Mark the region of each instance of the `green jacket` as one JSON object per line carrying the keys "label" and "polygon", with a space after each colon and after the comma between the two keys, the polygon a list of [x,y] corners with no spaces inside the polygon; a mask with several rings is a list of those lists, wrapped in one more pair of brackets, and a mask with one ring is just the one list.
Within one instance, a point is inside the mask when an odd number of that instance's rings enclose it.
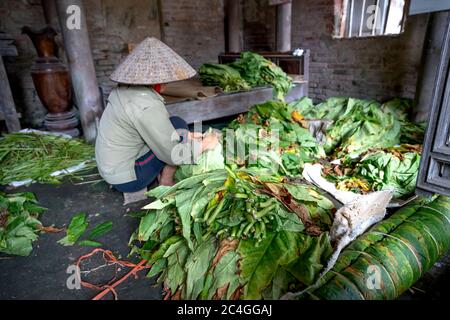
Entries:
{"label": "green jacket", "polygon": [[180,138],[169,119],[169,114],[165,107],[163,98],[151,88],[142,86],[125,86],[121,85],[114,89],[109,96],[107,106],[101,118],[95,147],[97,163],[100,175],[110,184],[121,184],[136,180],[134,168],[135,161],[151,149],[160,160],[170,165],[177,165],[172,159],[171,155],[173,148],[177,145]]}

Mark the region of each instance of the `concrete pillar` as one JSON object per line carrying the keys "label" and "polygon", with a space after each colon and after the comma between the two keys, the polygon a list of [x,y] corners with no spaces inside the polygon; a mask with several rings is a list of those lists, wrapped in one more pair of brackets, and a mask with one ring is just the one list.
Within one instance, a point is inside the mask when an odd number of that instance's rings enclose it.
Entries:
{"label": "concrete pillar", "polygon": [[228,0],[227,5],[228,27],[228,51],[234,53],[242,51],[243,43],[242,11],[242,7],[241,0]]}
{"label": "concrete pillar", "polygon": [[81,122],[85,139],[89,142],[93,143],[97,135],[97,129],[102,112],[102,106],[101,97],[97,80],[95,70],[86,22],[86,18],[82,0],[58,0],[56,3],[57,12],[61,27],[73,86],[76,100],[80,115]]}
{"label": "concrete pillar", "polygon": [[277,19],[276,50],[279,52],[287,52],[291,50],[291,40],[292,18],[292,2],[291,1],[277,6]]}

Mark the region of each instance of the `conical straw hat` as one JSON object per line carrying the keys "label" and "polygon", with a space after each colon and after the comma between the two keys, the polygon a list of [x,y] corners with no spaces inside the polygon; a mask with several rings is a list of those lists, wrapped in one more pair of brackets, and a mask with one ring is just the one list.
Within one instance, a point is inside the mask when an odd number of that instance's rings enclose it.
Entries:
{"label": "conical straw hat", "polygon": [[158,39],[152,37],[146,39],[138,45],[118,67],[111,76],[111,80],[121,83],[136,85],[151,85],[184,80],[192,77],[197,73],[186,61],[170,48]]}

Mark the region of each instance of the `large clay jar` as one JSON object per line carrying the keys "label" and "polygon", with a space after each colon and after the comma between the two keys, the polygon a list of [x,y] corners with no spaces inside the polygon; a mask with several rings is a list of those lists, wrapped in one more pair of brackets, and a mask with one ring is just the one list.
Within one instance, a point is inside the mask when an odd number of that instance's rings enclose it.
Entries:
{"label": "large clay jar", "polygon": [[31,69],[31,73],[34,85],[38,95],[43,105],[50,113],[46,115],[44,124],[47,130],[55,132],[59,132],[68,134],[72,136],[79,136],[78,121],[72,109],[71,84],[68,69],[56,56],[57,47],[55,41],[56,33],[50,26],[38,31],[33,31],[28,27],[24,27],[21,31],[30,37],[37,51],[38,57],[34,62]]}

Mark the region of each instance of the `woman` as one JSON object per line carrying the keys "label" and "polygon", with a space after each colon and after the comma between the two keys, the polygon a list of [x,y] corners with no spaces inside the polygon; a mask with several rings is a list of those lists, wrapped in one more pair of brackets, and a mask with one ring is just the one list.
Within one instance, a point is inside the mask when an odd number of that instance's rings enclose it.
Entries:
{"label": "woman", "polygon": [[[182,143],[187,143],[199,137],[188,132],[188,127],[185,121],[178,117],[170,117],[164,105],[164,100],[158,93],[163,83],[183,80],[193,77],[196,72],[180,56],[159,40],[154,38],[147,38],[122,62],[112,75],[111,79],[120,84],[110,93],[107,106],[101,118],[96,144],[96,159],[101,176],[116,189],[125,193],[132,193],[140,191],[149,185],[158,177],[161,185],[173,185],[176,166],[190,161],[192,154],[187,153],[180,155],[176,148]],[[214,148],[219,138],[215,135],[209,135],[198,141],[198,153]]]}

